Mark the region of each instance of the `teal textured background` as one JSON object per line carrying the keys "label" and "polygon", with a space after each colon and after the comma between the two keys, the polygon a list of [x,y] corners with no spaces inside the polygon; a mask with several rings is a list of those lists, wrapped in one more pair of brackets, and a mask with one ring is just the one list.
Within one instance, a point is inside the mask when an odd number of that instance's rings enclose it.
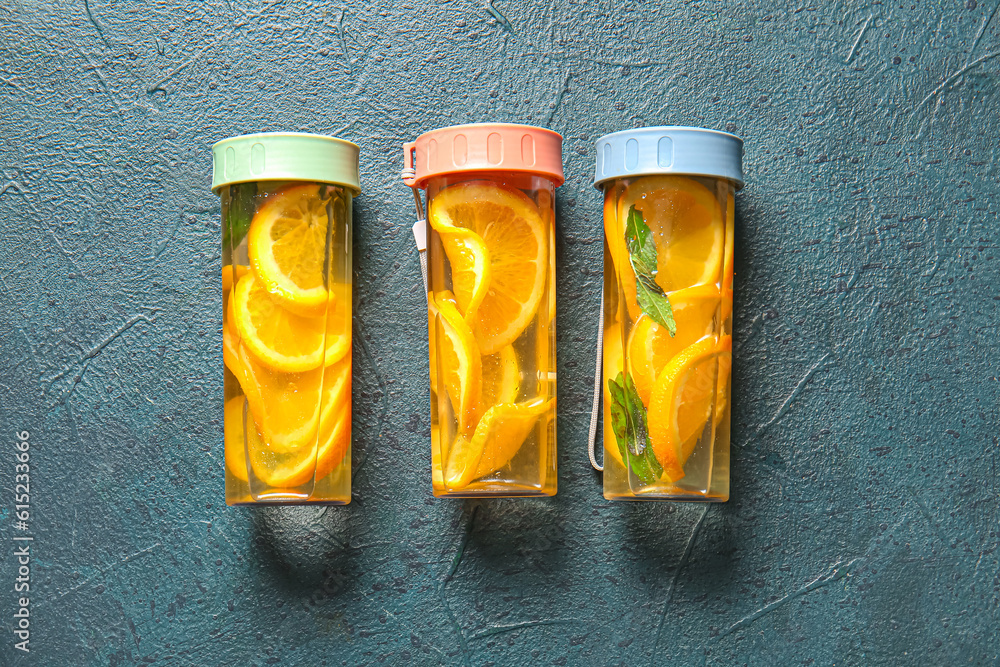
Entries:
{"label": "teal textured background", "polygon": [[[997,1],[674,3],[476,0],[433,3],[209,0],[40,2],[9,0],[0,7],[0,591],[0,663],[7,665],[465,665],[996,664],[1000,658],[1000,555],[998,545],[1000,355],[1000,20]],[[736,131],[747,141],[747,187],[737,198],[737,231],[732,501],[718,506],[607,503],[585,454],[602,261],[601,199],[591,186],[594,141],[606,132],[667,122]],[[567,182],[558,192],[559,494],[551,500],[447,501],[431,497],[425,315],[411,235],[412,199],[398,178],[402,143],[429,128],[485,120],[537,123],[564,133]],[[354,502],[345,508],[230,509],[223,506],[219,201],[209,190],[212,141],[261,129],[332,133],[361,144],[363,194],[355,203]],[[13,650],[13,442],[20,429],[32,432],[32,653]]]}

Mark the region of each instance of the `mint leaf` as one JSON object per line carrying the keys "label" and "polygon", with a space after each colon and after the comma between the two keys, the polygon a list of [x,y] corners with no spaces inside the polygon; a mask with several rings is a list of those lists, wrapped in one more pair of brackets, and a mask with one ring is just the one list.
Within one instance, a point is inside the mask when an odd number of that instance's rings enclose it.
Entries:
{"label": "mint leaf", "polygon": [[619,373],[615,380],[608,379],[609,392],[611,399],[610,411],[612,422],[612,426],[623,461],[628,461],[627,457],[629,452],[630,428],[631,419],[628,401],[622,373]]}
{"label": "mint leaf", "polygon": [[252,182],[233,185],[229,187],[228,200],[228,206],[224,201],[223,222],[223,244],[234,248],[240,244],[248,232],[251,222],[256,211],[257,184]]}
{"label": "mint leaf", "polygon": [[608,379],[609,393],[612,401],[610,407],[612,426],[622,459],[633,473],[643,482],[647,484],[657,481],[662,475],[662,467],[653,455],[649,439],[646,412],[630,375],[619,373],[615,379]]}
{"label": "mint leaf", "polygon": [[644,275],[654,278],[657,272],[657,252],[650,228],[646,225],[640,212],[632,205],[628,212],[625,231],[625,238],[633,269],[637,275]]}
{"label": "mint leaf", "polygon": [[658,324],[666,328],[672,338],[676,333],[676,327],[670,302],[666,294],[656,282],[655,278],[658,270],[656,246],[650,229],[643,220],[642,214],[632,205],[628,212],[625,231],[625,239],[629,254],[630,263],[636,276],[637,301],[641,310],[648,315]]}
{"label": "mint leaf", "polygon": [[670,302],[667,296],[655,281],[637,275],[636,282],[637,301],[640,309],[660,325],[666,328],[672,338],[676,334],[676,324],[674,319]]}

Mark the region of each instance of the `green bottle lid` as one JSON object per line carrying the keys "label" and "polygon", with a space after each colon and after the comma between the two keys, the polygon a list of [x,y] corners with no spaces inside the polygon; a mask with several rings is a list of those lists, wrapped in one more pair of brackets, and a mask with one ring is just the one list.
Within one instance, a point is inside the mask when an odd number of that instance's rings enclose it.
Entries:
{"label": "green bottle lid", "polygon": [[218,193],[223,186],[239,183],[265,181],[307,181],[339,185],[353,190],[355,195],[360,194],[359,167],[359,147],[354,143],[328,136],[303,133],[272,132],[244,135],[221,140],[213,145],[213,176],[212,191]]}

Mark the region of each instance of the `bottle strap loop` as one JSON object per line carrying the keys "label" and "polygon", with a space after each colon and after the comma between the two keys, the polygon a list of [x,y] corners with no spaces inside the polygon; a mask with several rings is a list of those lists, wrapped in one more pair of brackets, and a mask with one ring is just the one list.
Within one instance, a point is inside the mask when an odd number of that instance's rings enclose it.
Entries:
{"label": "bottle strap loop", "polygon": [[602,289],[601,307],[599,315],[599,322],[596,349],[596,364],[592,410],[588,438],[588,453],[592,467],[598,471],[603,471],[604,465],[597,462],[596,453],[596,443],[598,419],[600,410],[602,394],[603,345],[604,311],[604,298]]}

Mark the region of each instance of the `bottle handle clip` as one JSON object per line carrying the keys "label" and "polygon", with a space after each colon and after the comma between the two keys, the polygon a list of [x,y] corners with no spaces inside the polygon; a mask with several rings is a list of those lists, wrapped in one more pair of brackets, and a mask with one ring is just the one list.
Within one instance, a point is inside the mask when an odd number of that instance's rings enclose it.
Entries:
{"label": "bottle handle clip", "polygon": [[415,142],[408,142],[403,144],[404,165],[401,175],[403,182],[412,189],[414,198],[417,219],[412,228],[415,243],[418,251],[422,277],[426,295],[428,293],[428,267],[426,254],[427,246],[427,223],[419,188],[416,184],[416,172],[414,164]]}

